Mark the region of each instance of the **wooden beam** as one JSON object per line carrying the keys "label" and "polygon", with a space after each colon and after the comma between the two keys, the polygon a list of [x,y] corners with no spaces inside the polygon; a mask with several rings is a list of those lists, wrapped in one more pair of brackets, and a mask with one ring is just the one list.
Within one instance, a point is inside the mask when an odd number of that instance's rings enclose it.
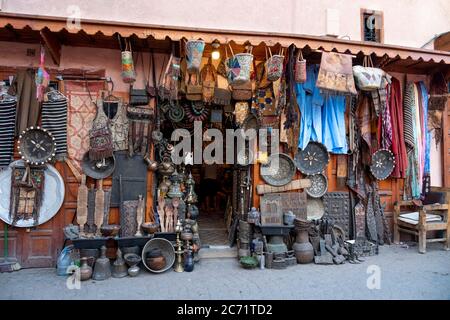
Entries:
{"label": "wooden beam", "polygon": [[41,29],[40,34],[45,46],[48,50],[51,56],[54,63],[58,66],[60,65],[61,53],[61,45],[59,41],[55,35],[51,33],[48,29]]}

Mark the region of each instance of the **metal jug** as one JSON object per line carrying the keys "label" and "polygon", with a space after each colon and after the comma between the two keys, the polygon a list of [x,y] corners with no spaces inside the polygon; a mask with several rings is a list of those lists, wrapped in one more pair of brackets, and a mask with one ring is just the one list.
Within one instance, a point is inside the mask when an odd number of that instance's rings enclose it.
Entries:
{"label": "metal jug", "polygon": [[122,257],[122,253],[119,247],[117,250],[116,259],[113,264],[112,269],[112,276],[115,278],[120,278],[124,277],[128,275],[128,269]]}
{"label": "metal jug", "polygon": [[111,267],[109,259],[106,256],[106,247],[102,245],[101,250],[101,256],[96,261],[93,274],[92,277],[93,280],[98,280],[98,281],[107,279],[111,277]]}

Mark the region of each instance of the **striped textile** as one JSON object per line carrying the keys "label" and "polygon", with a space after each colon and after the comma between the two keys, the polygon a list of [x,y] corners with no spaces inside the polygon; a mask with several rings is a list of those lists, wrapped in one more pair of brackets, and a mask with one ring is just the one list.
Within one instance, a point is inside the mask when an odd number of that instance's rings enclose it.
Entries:
{"label": "striped textile", "polygon": [[54,136],[56,145],[56,160],[64,160],[67,155],[67,99],[63,99],[61,100],[44,102],[42,105],[42,128],[46,129]]}
{"label": "striped textile", "polygon": [[408,153],[414,149],[415,143],[413,129],[412,106],[414,103],[413,98],[414,100],[414,86],[412,83],[408,83],[407,87],[404,94],[403,113],[404,137],[406,147]]}
{"label": "striped textile", "polygon": [[0,102],[0,168],[5,167],[9,165],[13,159],[14,145],[15,132],[16,112],[16,101],[8,101]]}

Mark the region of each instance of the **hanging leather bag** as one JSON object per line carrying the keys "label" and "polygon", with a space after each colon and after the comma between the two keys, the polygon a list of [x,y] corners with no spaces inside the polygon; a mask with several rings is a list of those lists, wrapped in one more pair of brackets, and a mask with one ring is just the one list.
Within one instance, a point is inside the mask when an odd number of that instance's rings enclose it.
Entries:
{"label": "hanging leather bag", "polygon": [[306,61],[303,57],[301,48],[300,50],[299,48],[298,51],[295,66],[295,82],[300,83],[305,83],[307,78],[306,65]]}
{"label": "hanging leather bag", "polygon": [[203,88],[201,84],[200,83],[200,76],[198,72],[196,73],[188,73],[187,77],[186,92],[186,99],[190,101],[201,101],[203,97]]}
{"label": "hanging leather bag", "polygon": [[203,68],[201,73],[202,89],[203,102],[208,103],[206,104],[211,104],[212,101],[214,97],[214,93],[217,80],[216,73],[216,71],[210,60]]}

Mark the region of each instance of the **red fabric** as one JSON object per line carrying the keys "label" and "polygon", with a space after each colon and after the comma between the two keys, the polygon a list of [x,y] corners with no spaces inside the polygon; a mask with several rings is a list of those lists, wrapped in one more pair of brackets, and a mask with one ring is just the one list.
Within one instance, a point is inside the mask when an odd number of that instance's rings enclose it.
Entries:
{"label": "red fabric", "polygon": [[392,78],[390,94],[388,98],[388,102],[391,115],[392,131],[392,151],[395,156],[396,161],[396,165],[393,172],[390,176],[397,178],[405,178],[406,174],[407,166],[407,156],[403,130],[403,109],[402,92],[399,80]]}

